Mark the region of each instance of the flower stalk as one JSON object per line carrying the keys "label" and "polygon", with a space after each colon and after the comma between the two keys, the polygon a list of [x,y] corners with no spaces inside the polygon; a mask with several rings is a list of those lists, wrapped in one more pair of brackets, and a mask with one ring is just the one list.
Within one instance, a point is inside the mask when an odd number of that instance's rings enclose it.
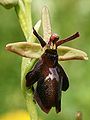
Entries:
{"label": "flower stalk", "polygon": [[[15,8],[20,24],[26,39],[28,42],[35,42],[35,37],[33,37],[32,32],[32,26],[31,11],[31,2],[33,1],[29,0],[19,0],[17,7],[16,5]],[[25,77],[28,71],[31,70],[36,61],[36,59],[22,58],[21,73],[21,88],[24,94],[26,102],[27,107],[31,120],[37,120],[38,118],[38,117],[35,104],[33,101],[33,93],[31,89],[28,91],[27,90],[25,84]],[[40,21],[39,21],[36,26],[37,31],[38,30],[40,26]]]}
{"label": "flower stalk", "polygon": [[[32,26],[31,11],[31,0],[19,0],[17,7],[16,5],[15,8],[20,24],[22,29],[25,36],[26,40],[27,41],[32,43],[36,41],[34,40],[36,39],[32,34]],[[29,91],[26,89],[25,82],[25,77],[28,71],[31,70],[36,61],[36,59],[34,59],[24,58],[26,57],[22,58],[21,73],[21,88],[25,97],[25,99],[27,107],[31,120],[38,120],[38,117],[35,103],[33,101],[33,93],[31,89]],[[40,21],[35,25],[37,26],[35,26],[37,30],[39,29],[40,25]]]}

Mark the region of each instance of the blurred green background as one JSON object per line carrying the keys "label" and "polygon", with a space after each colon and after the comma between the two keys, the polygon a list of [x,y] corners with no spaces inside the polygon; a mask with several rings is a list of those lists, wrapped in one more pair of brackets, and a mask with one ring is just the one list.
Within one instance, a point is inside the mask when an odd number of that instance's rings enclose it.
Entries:
{"label": "blurred green background", "polygon": [[[5,46],[7,43],[21,41],[25,41],[25,38],[22,31],[17,18],[14,8],[7,10],[1,6],[0,7],[0,114],[3,114],[9,111],[11,111],[19,109],[25,109],[26,111],[26,107],[24,99],[21,90],[20,85],[20,81],[21,57],[15,54],[8,52],[5,50]],[[61,39],[72,34],[78,31],[80,32],[80,38],[72,42],[65,44],[65,45],[80,49],[84,51],[88,54],[88,58],[90,54],[90,4],[90,0],[56,0],[58,1],[50,0],[33,0],[32,3],[32,15],[33,25],[34,25],[36,21],[40,19],[41,15],[41,10],[43,5],[47,5],[49,8],[51,18],[52,28],[53,32],[55,32],[60,35]],[[49,119],[56,120],[74,120],[75,118],[75,113],[80,110],[83,114],[83,120],[90,120],[90,79],[89,81],[90,75],[90,64],[89,60],[87,61],[73,61],[61,62],[62,65],[69,77],[70,85],[70,86],[67,92],[63,92],[62,101],[62,112],[57,115],[54,110],[47,115],[42,113],[42,118],[44,115],[44,119]]]}

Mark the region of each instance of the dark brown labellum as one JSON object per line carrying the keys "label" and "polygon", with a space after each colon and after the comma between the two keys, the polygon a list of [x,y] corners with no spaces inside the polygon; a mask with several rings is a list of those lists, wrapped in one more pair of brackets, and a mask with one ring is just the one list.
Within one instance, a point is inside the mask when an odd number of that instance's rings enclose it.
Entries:
{"label": "dark brown labellum", "polygon": [[63,69],[58,63],[58,58],[57,51],[55,50],[49,50],[47,49],[43,55],[42,55],[40,59],[36,64],[33,70],[29,72],[26,76],[26,85],[27,87],[31,87],[35,82],[37,82],[37,86],[34,92],[34,97],[37,102],[41,108],[44,112],[48,113],[52,107],[56,107],[56,111],[57,113],[61,111],[61,94],[62,90],[65,91],[68,89],[69,85],[68,78]]}
{"label": "dark brown labellum", "polygon": [[[68,77],[67,76],[60,64],[59,65],[58,60],[57,47],[63,43],[71,40],[79,36],[79,34],[77,33],[72,36],[64,40],[58,41],[59,37],[55,34],[50,37],[50,41],[48,42],[48,46],[50,45],[51,48],[47,48],[44,53],[38,61],[32,71],[28,72],[26,76],[26,86],[27,88],[31,88],[33,85],[33,84],[37,82],[37,85],[34,91],[34,98],[35,100],[43,111],[46,113],[48,113],[52,107],[55,107],[57,113],[61,111],[61,95],[62,91],[66,91],[68,89],[69,85]],[[37,37],[40,42],[41,46],[44,47],[47,45],[46,43],[38,33],[33,28],[33,32],[36,37]],[[52,44],[52,48],[51,46]]]}

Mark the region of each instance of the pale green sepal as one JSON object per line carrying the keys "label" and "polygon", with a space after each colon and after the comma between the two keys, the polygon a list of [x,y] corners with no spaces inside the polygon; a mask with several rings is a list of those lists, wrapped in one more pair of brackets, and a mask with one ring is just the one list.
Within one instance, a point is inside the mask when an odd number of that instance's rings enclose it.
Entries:
{"label": "pale green sepal", "polygon": [[45,6],[44,6],[42,10],[42,22],[43,32],[43,36],[45,41],[46,41],[47,43],[50,38],[52,31],[51,33],[51,28],[50,17],[48,8]]}
{"label": "pale green sepal", "polygon": [[59,48],[58,46],[58,50],[57,48],[58,52],[59,59],[60,61],[73,60],[88,60],[88,57],[86,53],[80,50],[69,47],[64,46],[60,46]]}
{"label": "pale green sepal", "polygon": [[14,6],[16,6],[19,0],[0,0],[0,4],[6,8],[9,9],[13,7]]}
{"label": "pale green sepal", "polygon": [[13,52],[23,57],[30,58],[37,58],[35,59],[40,58],[41,54],[42,56],[43,50],[40,45],[41,44],[36,43],[24,42],[18,42],[16,43],[11,43],[6,45],[6,49],[9,51]]}

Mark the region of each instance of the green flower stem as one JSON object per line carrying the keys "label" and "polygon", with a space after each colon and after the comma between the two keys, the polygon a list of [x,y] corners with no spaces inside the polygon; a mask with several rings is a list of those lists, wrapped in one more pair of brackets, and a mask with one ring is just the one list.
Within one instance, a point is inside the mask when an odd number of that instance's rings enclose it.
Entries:
{"label": "green flower stem", "polygon": [[21,87],[23,94],[24,94],[27,107],[31,120],[38,120],[38,117],[35,103],[33,101],[33,93],[31,89],[29,91],[26,89],[25,82],[25,77],[27,72],[31,69],[32,69],[32,68],[36,61],[36,59],[29,60],[31,59],[28,58],[23,58],[22,60],[21,73]]}
{"label": "green flower stem", "polygon": [[37,110],[33,100],[33,94],[31,90],[30,90],[28,95],[27,93],[26,100],[27,109],[29,112],[31,120],[38,120],[39,119],[37,114]]}
{"label": "green flower stem", "polygon": [[[29,91],[26,89],[25,82],[25,77],[27,73],[27,72],[31,70],[36,61],[36,59],[22,58],[21,73],[21,88],[25,97],[27,107],[31,120],[38,120],[38,117],[35,103],[33,101],[33,93],[31,89]],[[20,24],[25,36],[27,41],[34,42],[35,40],[34,36],[33,38],[32,35],[32,26],[31,11],[31,1],[29,0],[19,0],[18,4],[15,8]]]}

